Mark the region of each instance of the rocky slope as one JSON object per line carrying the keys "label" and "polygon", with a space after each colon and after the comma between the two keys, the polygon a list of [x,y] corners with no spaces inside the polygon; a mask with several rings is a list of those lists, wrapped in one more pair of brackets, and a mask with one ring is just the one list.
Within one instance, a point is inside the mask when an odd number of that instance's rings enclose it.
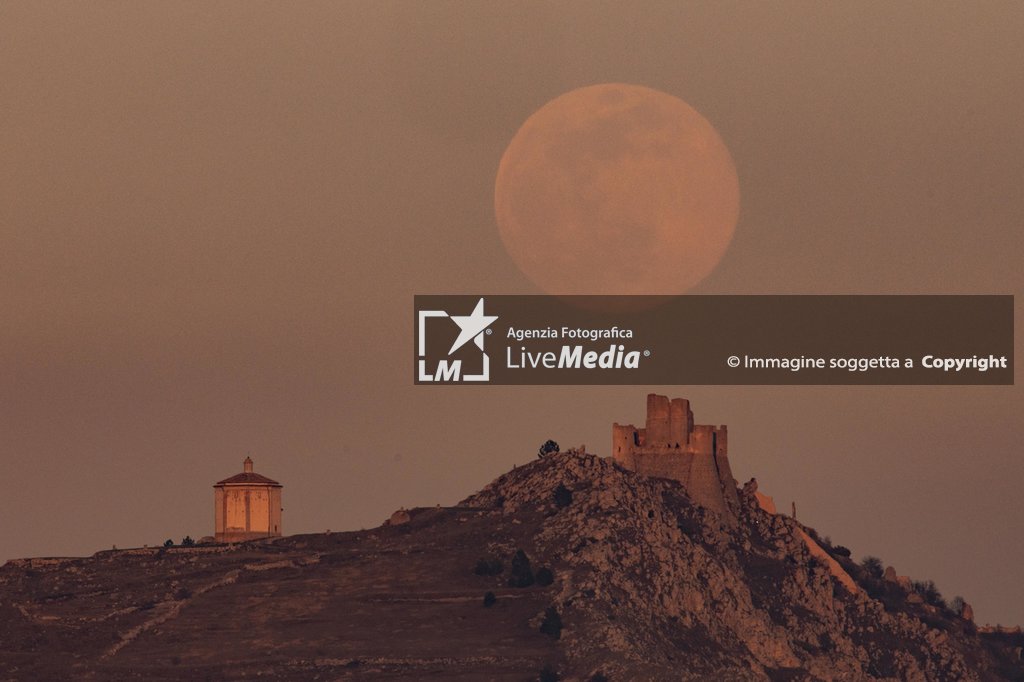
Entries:
{"label": "rocky slope", "polygon": [[761,509],[752,485],[739,494],[738,523],[723,523],[721,517],[691,503],[680,483],[638,476],[592,455],[569,451],[514,469],[456,507],[399,511],[381,528],[361,532],[298,536],[235,545],[103,552],[87,559],[17,560],[0,568],[0,679],[244,679],[259,676],[281,679],[612,680],[1024,680],[1020,634],[978,634],[972,623],[913,598],[901,584],[874,577],[832,548],[815,543],[813,530]]}
{"label": "rocky slope", "polygon": [[[600,458],[570,452],[506,474],[463,504],[499,507],[512,516],[539,511],[545,516],[534,538],[534,552],[557,566],[559,591],[553,600],[563,615],[562,648],[572,672],[600,671],[614,679],[857,680],[873,679],[938,680],[1024,679],[1018,650],[979,640],[972,623],[925,604],[916,604],[900,587],[875,579],[840,554],[831,557],[795,520],[762,511],[753,485],[740,492],[739,527],[723,524],[719,516],[691,504],[682,488],[673,481],[637,477]],[[846,588],[829,567],[829,561],[862,583]],[[561,506],[553,501],[559,489],[571,491],[571,503]],[[495,542],[490,551],[500,555],[512,549]]]}

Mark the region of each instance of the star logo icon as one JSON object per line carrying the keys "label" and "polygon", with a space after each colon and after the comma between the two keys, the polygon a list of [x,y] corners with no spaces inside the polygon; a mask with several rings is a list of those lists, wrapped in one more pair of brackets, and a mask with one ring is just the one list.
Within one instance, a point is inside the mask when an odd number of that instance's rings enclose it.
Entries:
{"label": "star logo icon", "polygon": [[461,316],[451,315],[450,319],[461,328],[459,334],[448,353],[450,355],[473,339],[476,346],[482,351],[484,347],[483,335],[487,327],[496,320],[498,316],[490,316],[483,314],[484,299],[480,298],[471,314]]}
{"label": "star logo icon", "polygon": [[[417,323],[416,344],[417,350],[416,383],[425,382],[487,382],[490,378],[490,359],[485,350],[485,334],[491,333],[489,328],[499,317],[484,314],[484,298],[480,297],[469,315],[453,315],[441,308],[420,309],[417,301]],[[444,328],[444,345],[437,346],[433,357],[428,356],[427,330],[431,320],[446,320],[436,323]],[[448,320],[454,323],[459,331],[446,356],[439,354],[453,334]],[[467,347],[471,340],[479,350],[479,362],[475,357],[475,353]],[[478,361],[480,368],[478,372],[464,371],[464,364],[476,369]],[[464,304],[465,298],[460,298],[460,307]],[[461,349],[457,357],[453,357]]]}

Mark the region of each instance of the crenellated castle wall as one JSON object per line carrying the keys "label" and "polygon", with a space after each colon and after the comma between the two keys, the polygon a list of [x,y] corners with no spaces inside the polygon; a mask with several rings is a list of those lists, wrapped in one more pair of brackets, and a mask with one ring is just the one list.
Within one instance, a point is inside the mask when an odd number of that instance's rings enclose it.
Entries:
{"label": "crenellated castle wall", "polygon": [[677,480],[683,484],[692,500],[729,518],[734,517],[738,506],[737,484],[728,465],[727,426],[695,425],[689,401],[650,393],[647,397],[647,415],[644,429],[616,423],[612,425],[612,452],[614,460],[624,467],[644,475]]}

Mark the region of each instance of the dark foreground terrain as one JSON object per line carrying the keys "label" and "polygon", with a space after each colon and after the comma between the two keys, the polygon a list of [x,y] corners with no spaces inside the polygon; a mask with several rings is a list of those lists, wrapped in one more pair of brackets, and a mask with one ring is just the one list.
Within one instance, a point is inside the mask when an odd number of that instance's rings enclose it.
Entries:
{"label": "dark foreground terrain", "polygon": [[17,560],[0,568],[0,679],[176,679],[555,680],[1024,680],[1019,633],[978,634],[972,622],[914,597],[909,589],[855,564],[842,551],[806,538],[796,520],[762,511],[750,489],[742,494],[734,518],[725,519],[692,504],[678,482],[640,477],[594,456],[570,451],[513,470],[455,508],[420,509],[397,513],[390,523],[370,531],[298,536],[227,546],[106,551],[89,558]]}

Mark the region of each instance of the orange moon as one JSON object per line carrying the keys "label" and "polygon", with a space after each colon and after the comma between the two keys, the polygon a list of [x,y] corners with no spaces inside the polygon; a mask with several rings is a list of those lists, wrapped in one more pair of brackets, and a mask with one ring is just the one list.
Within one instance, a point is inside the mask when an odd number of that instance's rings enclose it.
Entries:
{"label": "orange moon", "polygon": [[657,90],[629,84],[601,84],[573,90],[554,99],[530,116],[511,140],[500,162],[495,187],[495,215],[505,248],[522,272],[547,294],[679,294],[691,289],[716,267],[732,239],[739,212],[739,190],[736,170],[729,152],[710,122],[682,100]]}

